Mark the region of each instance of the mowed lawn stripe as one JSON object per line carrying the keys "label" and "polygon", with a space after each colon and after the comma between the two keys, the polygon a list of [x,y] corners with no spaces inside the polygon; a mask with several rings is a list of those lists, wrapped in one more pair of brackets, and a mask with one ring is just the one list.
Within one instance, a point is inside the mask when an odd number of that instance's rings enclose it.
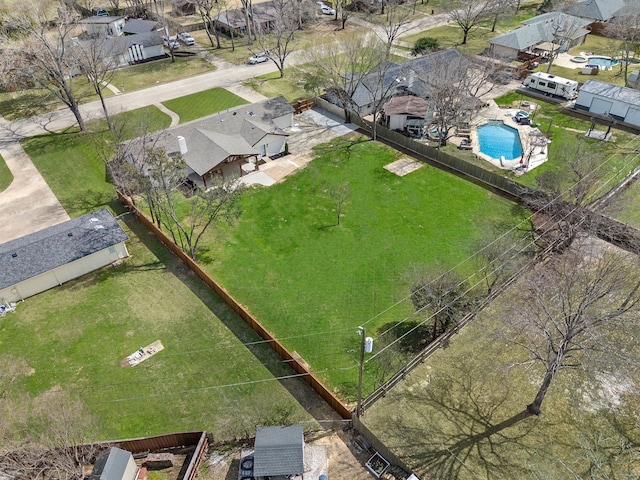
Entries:
{"label": "mowed lawn stripe", "polygon": [[163,105],[180,116],[180,123],[183,123],[241,105],[248,104],[246,100],[222,88],[215,88],[204,91],[188,95],[175,99],[163,102]]}

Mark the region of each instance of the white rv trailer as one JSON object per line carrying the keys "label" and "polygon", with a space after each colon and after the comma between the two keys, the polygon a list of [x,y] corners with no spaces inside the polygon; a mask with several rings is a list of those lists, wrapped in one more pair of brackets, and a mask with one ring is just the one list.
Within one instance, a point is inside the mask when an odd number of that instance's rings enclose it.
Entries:
{"label": "white rv trailer", "polygon": [[578,82],[542,72],[535,72],[527,76],[523,82],[523,85],[529,88],[548,94],[554,95],[565,98],[569,100],[576,98],[578,94]]}

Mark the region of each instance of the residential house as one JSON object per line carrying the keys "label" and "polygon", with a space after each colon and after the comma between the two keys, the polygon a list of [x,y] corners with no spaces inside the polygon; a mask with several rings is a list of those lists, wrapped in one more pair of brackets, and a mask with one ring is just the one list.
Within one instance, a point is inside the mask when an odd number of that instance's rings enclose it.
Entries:
{"label": "residential house", "polygon": [[625,0],[583,0],[563,9],[564,13],[585,19],[586,19],[592,22],[607,22],[612,19],[619,10],[625,6]]}
{"label": "residential house", "polygon": [[516,59],[519,52],[536,53],[547,55],[565,51],[575,46],[583,43],[589,31],[586,27],[590,24],[588,20],[558,12],[550,12],[522,22],[523,26],[489,40],[491,55],[507,59]]}
{"label": "residential house", "polygon": [[[419,57],[400,64],[391,63],[386,70],[383,78],[378,74],[374,73],[354,83],[356,85],[352,94],[353,108],[361,115],[367,115],[372,113],[374,108],[378,108],[382,102],[399,95],[412,95],[424,98],[428,98],[428,93],[422,80],[432,71],[448,63],[458,60],[462,56],[457,49],[447,49]],[[341,102],[337,98],[327,95],[328,99],[333,103],[341,106]]]}
{"label": "residential house", "polygon": [[172,0],[172,14],[176,16],[180,16],[195,15],[197,12],[197,2],[190,0]]}
{"label": "residential house", "polygon": [[411,137],[422,137],[424,133],[424,129],[426,125],[426,118],[429,105],[428,101],[423,98],[410,95],[392,97],[383,107],[385,124],[389,129],[401,131],[407,130]]}
{"label": "residential house", "polygon": [[[265,1],[267,2],[257,3],[252,5],[248,16],[251,22],[251,27],[252,31],[269,32],[277,18],[277,12],[273,1]],[[246,17],[244,8],[236,8],[223,11],[216,16],[214,21],[217,28],[228,34],[233,31],[235,35],[247,33]]]}
{"label": "residential house", "polygon": [[116,36],[123,35],[126,21],[124,16],[94,16],[82,19],[78,22],[86,27],[85,29],[88,36],[93,37]]}
{"label": "residential house", "polygon": [[107,450],[103,451],[98,457],[95,463],[91,474],[88,480],[135,480],[138,472],[138,468],[132,454],[129,452],[116,447],[112,447]]}
{"label": "residential house", "polygon": [[0,302],[16,302],[62,284],[117,261],[128,256],[125,242],[128,238],[114,217],[106,209],[102,209],[8,242],[0,245]]}
{"label": "residential house", "polygon": [[106,64],[113,62],[115,66],[119,67],[128,65],[151,59],[165,56],[162,37],[162,33],[154,31],[130,35],[126,35],[115,37],[107,37],[79,40],[78,41],[81,46],[88,49],[95,48],[99,50],[99,54],[104,60]]}
{"label": "residential house", "polygon": [[632,126],[640,128],[640,91],[631,88],[618,86],[595,80],[588,80],[581,88],[575,103],[575,109],[588,111],[590,114],[599,115],[606,117],[612,117],[617,120]]}
{"label": "residential house", "polygon": [[304,474],[304,446],[303,429],[301,425],[294,426],[258,427],[256,433],[254,451],[253,476],[256,480],[271,478],[289,478]]}
{"label": "residential house", "polygon": [[168,129],[158,143],[158,147],[163,147],[171,155],[181,154],[187,166],[187,176],[191,181],[206,188],[210,186],[216,178],[226,179],[243,176],[245,172],[253,170],[263,157],[270,157],[285,153],[287,134],[284,129],[293,127],[293,116],[294,110],[283,96],[238,107]]}

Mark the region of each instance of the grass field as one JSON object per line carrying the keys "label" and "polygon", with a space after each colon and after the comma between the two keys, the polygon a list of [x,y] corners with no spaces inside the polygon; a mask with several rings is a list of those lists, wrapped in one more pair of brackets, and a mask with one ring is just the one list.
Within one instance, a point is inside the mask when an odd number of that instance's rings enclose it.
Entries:
{"label": "grass field", "polygon": [[0,157],[0,192],[4,190],[11,184],[13,180],[13,176],[2,157]]}
{"label": "grass field", "polygon": [[472,480],[627,478],[637,478],[640,466],[637,448],[633,447],[640,435],[637,419],[638,397],[638,376],[635,362],[613,367],[613,371],[602,374],[599,368],[585,372],[582,368],[562,370],[552,384],[543,404],[541,417],[518,418],[518,414],[533,400],[544,373],[538,365],[527,362],[527,354],[499,338],[500,323],[496,319],[507,313],[510,300],[517,293],[517,287],[507,292],[479,317],[454,337],[446,349],[439,351],[418,367],[403,381],[365,412],[364,423],[397,455],[412,467],[421,478]]}
{"label": "grass field", "polygon": [[[450,267],[464,261],[471,252],[474,241],[497,224],[514,222],[512,205],[483,189],[427,165],[404,177],[398,177],[382,168],[399,157],[398,152],[355,136],[352,140],[339,139],[319,149],[319,158],[286,181],[268,188],[251,190],[243,197],[241,218],[236,226],[209,236],[199,259],[216,278],[292,350],[298,352],[344,398],[354,398],[357,375],[357,326],[365,324],[374,338],[380,326],[412,314],[411,302],[404,298],[409,294],[409,279],[414,269]],[[350,197],[341,222],[337,227],[331,187],[348,181]],[[477,265],[467,261],[460,270],[469,274]]]}
{"label": "grass field", "polygon": [[[63,391],[80,400],[97,421],[101,439],[128,438],[177,431],[205,429],[214,432],[217,440],[250,434],[256,424],[303,421],[309,428],[314,422],[297,400],[305,397],[312,398],[300,380],[275,381],[274,376],[290,375],[290,371],[265,344],[255,343],[259,338],[198,281],[184,270],[171,254],[134,221],[127,229],[130,239],[127,244],[131,256],[119,266],[107,267],[20,303],[16,311],[0,321],[0,358],[9,365],[9,359],[25,366],[18,380],[2,388],[10,396],[26,392],[33,397]],[[161,340],[165,349],[138,366],[126,369],[118,366],[121,359],[156,340]],[[297,399],[288,390],[299,395]]]}
{"label": "grass field", "polygon": [[215,88],[164,102],[162,103],[172,111],[179,115],[181,123],[183,123],[240,105],[249,103],[242,98],[222,88]]}
{"label": "grass field", "polygon": [[268,97],[273,97],[278,95],[282,95],[290,102],[311,97],[314,93],[305,90],[303,84],[300,79],[300,70],[294,67],[285,69],[285,76],[281,78],[278,72],[257,76],[244,82],[245,85]]}

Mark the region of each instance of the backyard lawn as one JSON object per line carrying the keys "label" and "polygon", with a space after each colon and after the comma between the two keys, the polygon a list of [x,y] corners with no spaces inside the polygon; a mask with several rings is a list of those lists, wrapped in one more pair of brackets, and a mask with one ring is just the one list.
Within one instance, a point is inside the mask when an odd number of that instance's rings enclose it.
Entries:
{"label": "backyard lawn", "polygon": [[[318,425],[306,414],[303,406],[316,410],[322,419],[334,415],[299,379],[276,381],[273,376],[291,375],[290,369],[232,312],[132,218],[126,215],[130,257],[118,266],[105,268],[20,303],[16,311],[0,321],[0,357],[26,368],[9,388],[16,395],[28,393],[34,397],[59,389],[82,401],[88,412],[98,419],[101,438],[123,438],[194,429],[214,431],[218,440],[251,435],[256,424],[304,423],[307,428]],[[107,206],[120,213],[123,209],[114,199],[114,187],[106,182],[104,166],[84,134],[64,133],[29,139],[22,144],[68,213],[73,217]],[[139,366],[125,370],[118,365],[121,359],[156,340],[161,340],[165,349]],[[170,119],[153,107],[125,113],[133,126],[140,117],[153,119],[154,130],[166,127]],[[94,126],[93,130],[104,131],[104,127]]]}
{"label": "backyard lawn", "polygon": [[285,69],[285,75],[282,79],[278,72],[260,75],[245,81],[244,85],[253,89],[265,96],[270,98],[278,95],[282,95],[290,102],[312,97],[314,93],[305,90],[300,76],[301,72],[299,68],[293,67]]}
{"label": "backyard lawn", "polygon": [[[398,152],[356,136],[349,139],[342,138],[317,149],[318,157],[302,171],[271,187],[249,190],[243,198],[241,218],[234,227],[212,231],[198,259],[219,281],[292,351],[297,351],[343,398],[354,399],[357,374],[358,325],[366,325],[368,334],[376,338],[382,325],[413,316],[413,306],[407,297],[413,272],[431,268],[459,266],[461,273],[468,274],[478,267],[473,261],[465,261],[480,237],[498,224],[509,225],[515,221],[511,203],[459,178],[426,165],[404,177],[398,177],[382,167],[400,157]],[[347,182],[350,195],[338,226],[334,206],[336,186]],[[367,381],[368,389],[374,382],[373,371]]]}
{"label": "backyard lawn", "polygon": [[180,123],[184,123],[199,118],[206,116],[237,106],[249,103],[242,98],[222,88],[216,88],[207,90],[164,102],[163,105],[180,116]]}

